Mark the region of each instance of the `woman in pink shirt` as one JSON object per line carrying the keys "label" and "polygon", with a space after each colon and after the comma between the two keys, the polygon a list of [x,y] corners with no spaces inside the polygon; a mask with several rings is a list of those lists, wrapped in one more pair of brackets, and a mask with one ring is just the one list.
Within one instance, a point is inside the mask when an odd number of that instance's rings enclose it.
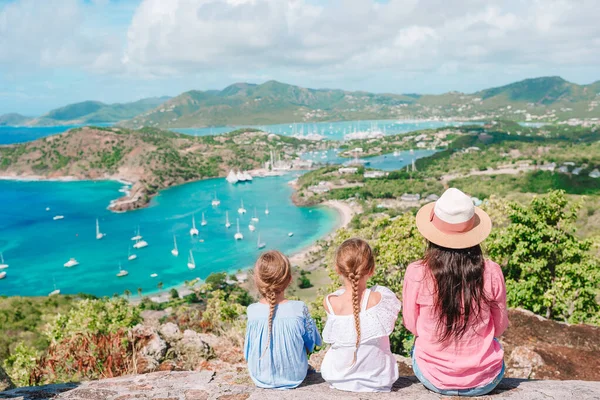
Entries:
{"label": "woman in pink shirt", "polygon": [[430,390],[445,395],[474,396],[487,394],[497,386],[504,374],[503,349],[495,338],[501,335],[508,326],[505,283],[500,267],[492,261],[484,259],[480,244],[491,232],[491,222],[489,216],[482,210],[474,206],[470,198],[458,189],[450,188],[436,202],[425,205],[417,214],[417,227],[429,244],[423,259],[408,266],[403,285],[403,323],[416,337],[412,356],[415,375]]}

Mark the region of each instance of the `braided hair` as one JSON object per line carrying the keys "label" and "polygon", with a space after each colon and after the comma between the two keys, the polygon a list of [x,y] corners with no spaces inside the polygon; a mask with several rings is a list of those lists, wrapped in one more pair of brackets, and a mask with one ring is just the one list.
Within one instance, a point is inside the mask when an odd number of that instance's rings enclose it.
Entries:
{"label": "braided hair", "polygon": [[353,361],[352,365],[356,364],[358,349],[361,341],[360,312],[359,282],[364,277],[372,274],[375,267],[375,260],[372,250],[366,241],[358,238],[353,238],[345,241],[340,245],[336,252],[335,259],[336,268],[339,274],[346,279],[351,286],[353,311],[356,333],[356,341]]}
{"label": "braided hair", "polygon": [[287,257],[280,252],[275,250],[271,250],[261,254],[255,264],[254,273],[254,278],[256,286],[260,294],[269,303],[268,333],[267,344],[261,356],[261,360],[266,353],[270,346],[272,334],[273,320],[276,310],[277,297],[288,287],[292,280],[291,269],[290,263]]}

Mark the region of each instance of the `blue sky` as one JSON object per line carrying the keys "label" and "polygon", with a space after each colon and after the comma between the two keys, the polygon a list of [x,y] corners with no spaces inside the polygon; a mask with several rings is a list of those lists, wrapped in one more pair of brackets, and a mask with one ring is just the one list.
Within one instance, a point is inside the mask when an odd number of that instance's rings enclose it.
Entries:
{"label": "blue sky", "polygon": [[600,27],[596,0],[389,0],[86,0],[0,0],[0,113],[17,112],[29,115],[40,115],[55,107],[82,100],[98,100],[110,103],[132,101],[145,97],[177,94],[192,89],[219,89],[238,81],[259,83],[272,79],[303,86],[402,93],[438,93],[454,90],[470,92],[530,77],[556,75],[577,83],[590,83],[600,78]]}

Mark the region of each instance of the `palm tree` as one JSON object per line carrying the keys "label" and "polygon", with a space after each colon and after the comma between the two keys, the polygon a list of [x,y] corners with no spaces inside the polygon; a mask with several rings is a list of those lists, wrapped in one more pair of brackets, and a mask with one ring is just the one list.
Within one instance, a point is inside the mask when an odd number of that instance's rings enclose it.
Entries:
{"label": "palm tree", "polygon": [[137,287],[137,292],[139,297],[141,298],[142,296],[142,289],[140,286],[138,289]]}
{"label": "palm tree", "polygon": [[159,282],[157,285],[157,287],[160,293],[161,289],[162,291],[163,286],[163,282]]}
{"label": "palm tree", "polygon": [[124,293],[124,295],[128,300],[131,295],[132,294],[130,290],[129,289],[125,289],[123,295]]}

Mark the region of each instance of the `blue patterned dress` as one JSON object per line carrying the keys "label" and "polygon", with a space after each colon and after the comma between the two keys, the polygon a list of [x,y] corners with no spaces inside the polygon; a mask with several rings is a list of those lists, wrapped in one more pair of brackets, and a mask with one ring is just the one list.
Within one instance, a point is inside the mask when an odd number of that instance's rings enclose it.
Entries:
{"label": "blue patterned dress", "polygon": [[250,375],[256,385],[262,388],[277,388],[281,389],[294,388],[301,384],[307,375],[308,363],[307,352],[313,351],[314,347],[322,345],[321,338],[305,304],[300,301],[287,301],[276,306],[272,329],[271,344],[265,354],[268,339],[268,327],[269,305],[261,303],[255,303],[249,306],[247,310],[248,320],[245,341],[245,358],[247,362]]}

